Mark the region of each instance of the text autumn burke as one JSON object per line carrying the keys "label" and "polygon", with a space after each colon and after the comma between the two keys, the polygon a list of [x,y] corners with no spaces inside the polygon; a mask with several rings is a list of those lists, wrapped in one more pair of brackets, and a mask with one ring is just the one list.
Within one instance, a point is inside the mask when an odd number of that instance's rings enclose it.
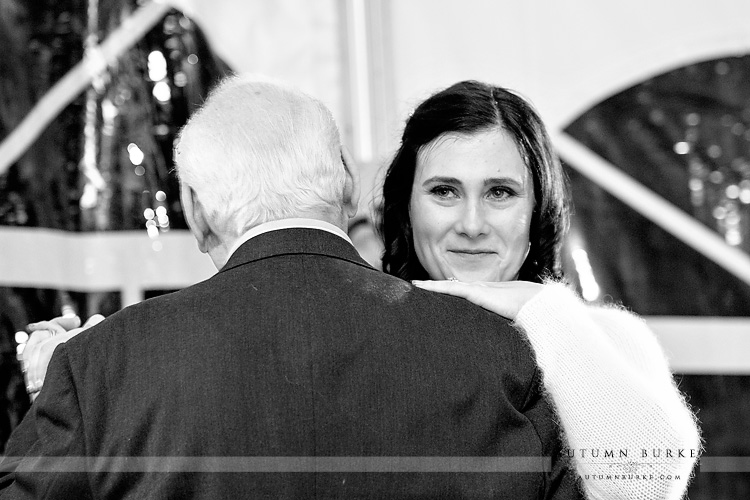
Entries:
{"label": "text autumn burke", "polygon": [[695,458],[699,456],[699,450],[695,449],[661,449],[657,448],[632,450],[626,449],[605,449],[592,448],[588,449],[567,449],[562,453],[571,458],[577,457],[582,459],[595,458],[652,458],[656,459],[665,458]]}

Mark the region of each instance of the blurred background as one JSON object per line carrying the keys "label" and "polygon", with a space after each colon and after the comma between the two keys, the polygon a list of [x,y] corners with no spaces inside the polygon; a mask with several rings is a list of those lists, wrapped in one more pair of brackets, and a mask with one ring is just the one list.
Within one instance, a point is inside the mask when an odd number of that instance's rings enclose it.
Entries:
{"label": "blurred background", "polygon": [[620,303],[646,317],[667,351],[676,381],[701,419],[708,457],[727,457],[711,466],[701,466],[689,491],[691,499],[750,498],[750,204],[750,2],[743,0],[651,2],[463,0],[140,0],[0,0],[0,421],[0,448],[30,405],[16,358],[25,325],[72,310],[85,317],[98,312],[106,315],[135,302],[186,286],[212,275],[213,267],[185,230],[171,158],[174,136],[217,79],[232,72],[266,74],[288,81],[324,101],[333,110],[345,141],[361,166],[365,189],[359,219],[351,226],[352,239],[375,266],[380,247],[370,222],[385,169],[411,109],[434,91],[460,80],[477,79],[514,89],[535,104],[549,128],[570,180],[574,207],[573,227],[565,251],[566,274],[587,300]]}

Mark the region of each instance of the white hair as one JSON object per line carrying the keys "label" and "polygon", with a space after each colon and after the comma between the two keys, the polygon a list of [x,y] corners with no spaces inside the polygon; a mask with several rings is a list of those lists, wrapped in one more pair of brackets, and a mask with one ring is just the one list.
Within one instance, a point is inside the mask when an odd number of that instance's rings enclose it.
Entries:
{"label": "white hair", "polygon": [[342,160],[339,131],[329,109],[319,101],[297,90],[279,83],[255,78],[229,77],[214,88],[202,107],[192,116],[181,132],[175,150],[175,162],[180,180],[192,188],[210,218],[236,237],[259,223],[323,211],[342,210],[346,175]]}

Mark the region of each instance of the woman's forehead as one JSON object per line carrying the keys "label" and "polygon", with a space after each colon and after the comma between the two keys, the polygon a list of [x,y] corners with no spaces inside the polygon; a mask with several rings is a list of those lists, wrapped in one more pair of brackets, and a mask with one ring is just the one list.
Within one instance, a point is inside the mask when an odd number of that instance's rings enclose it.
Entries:
{"label": "woman's forehead", "polygon": [[509,176],[527,178],[528,170],[512,135],[503,129],[493,128],[469,134],[461,133],[447,133],[438,137],[419,150],[417,155],[415,178],[437,175],[460,177],[484,177]]}

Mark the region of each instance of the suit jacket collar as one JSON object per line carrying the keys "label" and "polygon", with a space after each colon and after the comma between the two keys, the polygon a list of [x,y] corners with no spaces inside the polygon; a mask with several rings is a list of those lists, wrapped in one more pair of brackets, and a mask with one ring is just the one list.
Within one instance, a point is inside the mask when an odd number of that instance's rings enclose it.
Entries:
{"label": "suit jacket collar", "polygon": [[223,272],[241,265],[271,257],[283,255],[316,254],[344,260],[369,268],[373,268],[367,262],[362,259],[353,246],[341,237],[319,229],[303,228],[289,228],[267,232],[254,237],[241,245],[232,255],[226,264],[219,272]]}

